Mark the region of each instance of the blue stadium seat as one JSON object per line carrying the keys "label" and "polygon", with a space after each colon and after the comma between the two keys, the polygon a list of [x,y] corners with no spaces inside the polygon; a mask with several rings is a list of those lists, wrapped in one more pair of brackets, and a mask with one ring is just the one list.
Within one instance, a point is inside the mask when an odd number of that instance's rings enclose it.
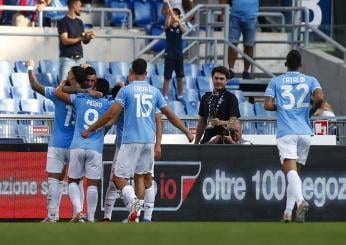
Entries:
{"label": "blue stadium seat", "polygon": [[47,114],[54,114],[55,110],[55,106],[53,102],[51,100],[47,99],[44,99],[42,105],[43,103],[43,112]]}
{"label": "blue stadium seat", "polygon": [[202,67],[202,72],[204,76],[212,77],[210,76],[212,76],[211,73],[213,68],[220,65],[216,64],[203,64]]}
{"label": "blue stadium seat", "polygon": [[117,61],[113,61],[109,63],[110,67],[111,74],[116,75],[121,75],[125,77],[128,75],[130,66],[129,63],[125,62]]}
{"label": "blue stadium seat", "polygon": [[152,75],[150,78],[151,84],[155,87],[159,89],[162,89],[163,87],[163,85],[164,79],[162,75],[161,76],[159,75]]}
{"label": "blue stadium seat", "polygon": [[233,79],[235,78],[228,80],[228,81],[226,85],[226,89],[229,90],[235,90],[239,89],[240,85],[240,81],[237,79]]}
{"label": "blue stadium seat", "polygon": [[151,25],[154,14],[153,7],[154,9],[154,6],[151,0],[134,0],[133,3],[133,11],[132,11],[134,14],[134,25],[140,27],[145,27],[149,25]]}
{"label": "blue stadium seat", "polygon": [[20,105],[21,113],[39,114],[42,114],[42,108],[43,108],[40,100],[34,99],[21,99],[20,101]]}
{"label": "blue stadium seat", "polygon": [[86,63],[91,65],[96,71],[98,77],[102,78],[106,77],[104,76],[109,73],[109,71],[108,62],[100,61],[87,61]]}
{"label": "blue stadium seat", "polygon": [[14,72],[12,66],[10,62],[2,60],[0,60],[0,74],[6,76],[10,77],[10,74]]}
{"label": "blue stadium seat", "polygon": [[12,85],[15,87],[30,87],[30,85],[29,78],[27,73],[12,73],[11,76]]}
{"label": "blue stadium seat", "polygon": [[9,98],[7,99],[0,99],[0,113],[6,113],[15,114],[17,113],[19,109],[17,101],[14,99]]}
{"label": "blue stadium seat", "polygon": [[205,92],[209,92],[213,90],[213,86],[211,77],[202,76],[198,76],[197,79],[197,85],[199,89],[200,92],[204,94]]}
{"label": "blue stadium seat", "polygon": [[[111,15],[111,22],[113,26],[120,26],[124,23],[125,25],[125,22],[128,23],[128,14],[124,13],[114,13],[112,14]],[[123,8],[132,10],[131,9],[131,3],[130,1],[118,0],[112,0],[110,6],[112,8]]]}
{"label": "blue stadium seat", "polygon": [[[164,64],[162,63],[157,63],[156,66],[156,74],[160,76],[163,76],[164,74]],[[173,76],[175,76],[175,74],[173,71]]]}
{"label": "blue stadium seat", "polygon": [[44,86],[53,87],[57,87],[56,79],[54,79],[53,75],[50,73],[39,73],[35,74],[38,81]]}
{"label": "blue stadium seat", "polygon": [[188,89],[193,89],[197,91],[198,89],[196,79],[196,77],[192,76],[185,76],[183,80],[184,87]]}
{"label": "blue stadium seat", "polygon": [[19,73],[25,73],[27,72],[27,68],[25,64],[25,61],[15,61],[15,71]]}
{"label": "blue stadium seat", "polygon": [[[148,32],[147,30],[147,35],[157,36],[161,35],[164,31],[164,30],[163,26],[156,25],[152,25]],[[165,39],[161,39],[152,47],[152,51],[157,52],[159,52],[165,49],[166,45],[166,41]],[[149,39],[149,42],[153,41]]]}
{"label": "blue stadium seat", "polygon": [[180,117],[185,116],[186,116],[186,113],[185,108],[183,103],[179,101],[168,101],[168,105],[171,110],[178,116]]}
{"label": "blue stadium seat", "polygon": [[200,103],[199,101],[190,101],[185,103],[186,107],[187,115],[192,116],[197,116],[198,114]]}
{"label": "blue stadium seat", "polygon": [[3,74],[0,72],[0,87],[9,87],[7,88],[11,87],[10,78],[9,80],[9,75]]}
{"label": "blue stadium seat", "polygon": [[194,101],[195,102],[199,102],[199,93],[197,91],[193,89],[188,88],[183,90],[183,98],[185,102],[190,102]]}
{"label": "blue stadium seat", "polygon": [[105,78],[109,83],[110,88],[114,87],[117,82],[121,81],[125,84],[126,82],[126,78],[124,76],[120,75],[107,74],[106,73]]}
{"label": "blue stadium seat", "polygon": [[12,97],[17,100],[24,99],[34,99],[34,91],[29,87],[12,87],[11,89]]}
{"label": "blue stadium seat", "polygon": [[[150,77],[150,81],[152,85],[160,90],[162,94],[163,83],[164,81],[164,77],[162,76],[157,75],[153,75]],[[176,98],[176,93],[174,85],[171,83],[170,83],[168,95],[169,100],[175,100]]]}
{"label": "blue stadium seat", "polygon": [[155,65],[149,62],[147,64],[147,76],[150,77],[151,75],[155,75],[156,74],[155,69]]}
{"label": "blue stadium seat", "polygon": [[59,78],[59,61],[55,60],[40,60],[39,63],[39,68],[41,73],[51,73],[54,79],[56,84],[60,83]]}
{"label": "blue stadium seat", "polygon": [[41,102],[47,99],[46,97],[37,92],[34,92],[34,96],[36,99],[41,101]]}
{"label": "blue stadium seat", "polygon": [[188,76],[196,78],[197,76],[201,75],[200,70],[198,64],[184,63],[184,70],[185,76]]}
{"label": "blue stadium seat", "polygon": [[155,12],[156,13],[155,16],[155,20],[154,22],[158,25],[164,26],[165,25],[165,21],[166,17],[161,14],[162,4],[163,6],[163,1],[161,0],[156,0],[158,1],[154,2]]}
{"label": "blue stadium seat", "polygon": [[10,87],[0,86],[0,99],[4,99],[11,98]]}
{"label": "blue stadium seat", "polygon": [[242,90],[230,90],[230,92],[234,94],[237,98],[239,103],[247,102],[246,101],[244,94]]}

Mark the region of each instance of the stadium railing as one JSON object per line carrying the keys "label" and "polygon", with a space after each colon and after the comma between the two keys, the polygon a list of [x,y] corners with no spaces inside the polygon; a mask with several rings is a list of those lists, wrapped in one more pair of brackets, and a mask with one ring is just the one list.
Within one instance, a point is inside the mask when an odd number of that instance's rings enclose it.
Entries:
{"label": "stadium railing", "polygon": [[[53,115],[39,115],[17,114],[0,114],[0,138],[7,139],[23,139],[23,143],[48,143],[50,135],[51,136],[54,117]],[[312,124],[316,124],[314,130],[316,135],[336,135],[337,144],[346,145],[346,116],[339,117],[315,117],[311,118]],[[276,135],[276,118],[273,117],[258,116],[254,117],[240,117],[243,128],[243,134],[256,135]],[[190,129],[192,133],[195,133],[198,121],[198,117],[185,115],[180,117],[184,122],[186,126]],[[165,117],[163,117],[164,127],[164,134],[182,134],[179,130],[174,127]],[[110,130],[108,134],[114,134],[115,130]]]}

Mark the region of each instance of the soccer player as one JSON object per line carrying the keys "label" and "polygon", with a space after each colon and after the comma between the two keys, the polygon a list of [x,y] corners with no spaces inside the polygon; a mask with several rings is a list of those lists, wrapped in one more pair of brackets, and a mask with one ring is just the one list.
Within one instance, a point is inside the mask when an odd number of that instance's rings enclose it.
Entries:
{"label": "soccer player", "polygon": [[[151,222],[153,209],[155,201],[156,191],[153,185],[154,184],[153,175],[154,173],[152,169],[152,175],[147,175],[145,180],[146,188],[144,198],[144,213],[143,222]],[[111,171],[110,176],[110,180],[107,189],[105,197],[104,213],[104,217],[103,221],[107,222],[111,220],[112,212],[116,200],[119,196],[117,188],[112,180],[113,175],[113,171]],[[159,160],[161,157],[161,146],[162,132],[163,128],[160,110],[155,114],[156,130],[156,138],[154,150],[155,154],[155,160]],[[122,112],[116,123],[117,123],[116,141],[115,142],[116,147],[112,165],[112,169],[114,168],[116,161],[117,156],[121,145],[124,119]],[[114,100],[119,90],[124,85],[117,85],[112,90],[112,96]],[[133,82],[133,72],[131,68],[129,70],[128,79],[129,83]]]}
{"label": "soccer player", "polygon": [[[132,222],[136,220],[144,202],[145,184],[145,176],[151,174],[154,157],[155,123],[155,112],[156,108],[160,109],[166,116],[169,121],[183,132],[191,143],[194,137],[185,126],[183,122],[169,109],[165,100],[159,90],[145,82],[147,65],[144,59],[140,58],[133,61],[132,66],[135,81],[120,90],[114,103],[110,109],[94,124],[82,133],[83,138],[88,138],[96,130],[102,127],[113,118],[118,118],[120,113],[124,108],[124,128],[122,142],[114,169],[114,173],[113,180],[116,186],[121,192],[124,198],[124,202],[130,204],[130,213],[127,221]],[[132,186],[130,186],[127,180],[134,175],[136,194]]]}
{"label": "soccer player", "polygon": [[[67,105],[56,97],[56,88],[50,87],[46,87],[40,84],[35,75],[33,70],[34,68],[34,64],[33,60],[28,60],[26,63],[29,79],[32,89],[53,101],[55,107],[55,111],[52,134],[49,142],[47,155],[46,170],[48,177],[48,185],[47,202],[48,216],[41,222],[52,223],[59,219],[59,205],[62,193],[64,174],[64,169],[69,160],[69,148],[71,143],[74,130],[74,122],[75,120],[73,110],[71,105]],[[74,66],[68,73],[67,80],[71,87],[78,88],[86,81],[86,75],[84,69],[78,66]]]}
{"label": "soccer player", "polygon": [[301,65],[301,54],[296,50],[292,50],[287,54],[286,61],[287,73],[274,78],[269,83],[265,93],[265,97],[264,106],[266,110],[277,111],[277,144],[283,169],[287,177],[288,184],[287,187],[287,196],[286,207],[283,217],[283,221],[288,222],[292,221],[292,213],[295,203],[297,204],[296,217],[297,222],[305,222],[305,213],[308,211],[309,205],[304,199],[302,191],[302,183],[299,174],[307,159],[311,141],[312,127],[309,119],[310,101],[310,96],[315,103],[323,103],[324,96],[320,85],[316,78],[305,75],[299,72]]}
{"label": "soccer player", "polygon": [[[70,222],[84,222],[85,218],[81,213],[83,208],[81,204],[81,194],[78,185],[81,179],[85,176],[87,180],[87,192],[86,196],[87,204],[87,222],[94,222],[94,217],[97,205],[98,197],[98,193],[97,186],[102,173],[102,161],[104,134],[104,129],[100,130],[87,139],[83,139],[81,136],[81,132],[97,121],[99,117],[105,113],[110,107],[113,102],[105,98],[96,98],[88,94],[79,94],[75,95],[70,95],[69,100],[76,112],[76,126],[70,148],[70,159],[68,171],[69,195],[75,212]],[[107,80],[99,78],[96,83],[96,90],[106,95],[109,89],[109,85]],[[56,94],[60,98],[66,100],[66,94],[61,90]]]}

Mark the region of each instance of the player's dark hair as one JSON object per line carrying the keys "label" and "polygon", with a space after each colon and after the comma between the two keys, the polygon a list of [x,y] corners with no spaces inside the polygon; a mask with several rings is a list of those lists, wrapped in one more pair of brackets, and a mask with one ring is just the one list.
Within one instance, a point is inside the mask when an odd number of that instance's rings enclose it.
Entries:
{"label": "player's dark hair", "polygon": [[296,50],[291,50],[287,55],[285,65],[290,70],[296,70],[301,66],[302,58],[300,53]]}
{"label": "player's dark hair", "polygon": [[85,68],[85,73],[86,71],[87,76],[92,75],[96,75],[96,71],[93,67],[89,66]]}
{"label": "player's dark hair", "polygon": [[214,67],[212,70],[212,78],[216,72],[218,72],[225,75],[227,80],[230,78],[230,75],[229,71],[226,67],[222,66],[217,66],[219,67]]}
{"label": "player's dark hair", "polygon": [[80,85],[84,84],[87,78],[87,73],[86,75],[85,69],[79,66],[73,66],[71,69],[72,73],[73,73],[76,80]]}
{"label": "player's dark hair", "polygon": [[82,1],[80,0],[68,0],[67,2],[67,6],[70,8],[75,2]]}
{"label": "player's dark hair", "polygon": [[137,58],[139,59],[135,59],[132,63],[132,66],[131,67],[133,71],[136,75],[144,75],[146,72],[147,67],[147,63],[144,59],[140,58]]}
{"label": "player's dark hair", "polygon": [[174,13],[175,14],[179,17],[181,14],[181,12],[179,8],[173,8],[172,10]]}
{"label": "player's dark hair", "polygon": [[102,93],[104,96],[108,94],[109,88],[109,83],[106,79],[102,78],[98,78],[96,84],[96,90]]}
{"label": "player's dark hair", "polygon": [[119,91],[122,87],[123,86],[116,85],[112,88],[111,93],[113,99],[114,99],[118,93]]}

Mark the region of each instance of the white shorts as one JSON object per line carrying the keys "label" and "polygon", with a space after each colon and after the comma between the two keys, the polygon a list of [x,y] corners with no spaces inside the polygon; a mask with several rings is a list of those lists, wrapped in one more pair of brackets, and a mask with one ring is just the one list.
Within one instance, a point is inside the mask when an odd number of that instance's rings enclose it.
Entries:
{"label": "white shorts", "polygon": [[102,174],[102,154],[96,151],[88,149],[70,149],[70,160],[68,172],[68,176],[73,179],[79,179],[85,176],[86,178],[91,179],[100,179]]}
{"label": "white shorts", "polygon": [[46,172],[49,173],[63,173],[64,167],[69,163],[70,151],[70,150],[66,148],[48,147],[47,157],[46,168]]}
{"label": "white shorts", "polygon": [[277,145],[279,152],[280,156],[281,164],[283,164],[284,159],[293,159],[297,160],[297,162],[303,165],[305,165],[308,155],[311,142],[311,136],[309,135],[285,135],[285,136],[278,138],[277,139]]}
{"label": "white shorts", "polygon": [[153,169],[154,155],[154,144],[122,144],[119,151],[115,166],[113,171],[115,176],[124,178],[128,178],[133,177],[135,173],[138,174],[144,174],[151,173]]}

